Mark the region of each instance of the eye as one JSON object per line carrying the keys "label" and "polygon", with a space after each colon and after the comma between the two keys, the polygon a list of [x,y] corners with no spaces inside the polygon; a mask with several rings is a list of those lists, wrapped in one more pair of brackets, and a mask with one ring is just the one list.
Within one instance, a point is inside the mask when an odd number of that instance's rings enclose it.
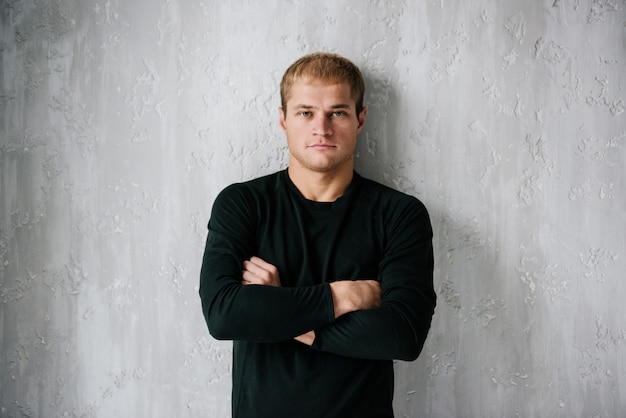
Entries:
{"label": "eye", "polygon": [[309,111],[302,111],[298,112],[298,115],[302,117],[306,118],[310,117],[312,113]]}
{"label": "eye", "polygon": [[344,111],[336,111],[332,113],[332,116],[335,117],[341,117],[346,115],[346,112]]}

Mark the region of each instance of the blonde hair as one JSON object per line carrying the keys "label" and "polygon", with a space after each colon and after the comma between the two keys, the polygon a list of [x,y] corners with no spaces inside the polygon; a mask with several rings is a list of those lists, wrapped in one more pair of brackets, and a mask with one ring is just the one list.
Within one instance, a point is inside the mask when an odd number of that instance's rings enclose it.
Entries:
{"label": "blonde hair", "polygon": [[362,112],[365,88],[365,83],[361,72],[358,67],[349,60],[337,54],[321,52],[317,52],[302,57],[296,61],[288,68],[284,74],[280,84],[281,105],[286,112],[286,104],[290,98],[292,85],[296,80],[302,78],[306,79],[330,81],[349,84],[351,90],[351,94],[356,104],[356,111],[358,116]]}

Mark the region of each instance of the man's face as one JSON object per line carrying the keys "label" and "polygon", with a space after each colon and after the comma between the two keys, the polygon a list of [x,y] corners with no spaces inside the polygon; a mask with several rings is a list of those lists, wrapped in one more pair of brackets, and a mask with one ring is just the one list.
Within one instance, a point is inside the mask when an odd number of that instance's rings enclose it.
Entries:
{"label": "man's face", "polygon": [[356,103],[352,97],[349,84],[320,80],[298,79],[292,85],[290,98],[286,104],[286,109],[280,109],[280,125],[286,134],[290,153],[290,166],[298,166],[293,168],[328,173],[336,172],[342,169],[352,170],[357,139],[365,120],[366,108],[356,115]]}

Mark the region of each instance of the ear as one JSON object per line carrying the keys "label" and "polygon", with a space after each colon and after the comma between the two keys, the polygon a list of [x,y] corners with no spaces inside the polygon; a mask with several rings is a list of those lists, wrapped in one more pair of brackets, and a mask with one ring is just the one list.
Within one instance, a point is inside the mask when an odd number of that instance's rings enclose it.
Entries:
{"label": "ear", "polygon": [[359,123],[357,132],[360,132],[363,127],[365,123],[367,112],[367,107],[364,106],[361,111],[357,118]]}
{"label": "ear", "polygon": [[285,122],[286,116],[285,111],[282,106],[278,108],[279,112],[279,123],[283,131],[286,132],[286,120]]}

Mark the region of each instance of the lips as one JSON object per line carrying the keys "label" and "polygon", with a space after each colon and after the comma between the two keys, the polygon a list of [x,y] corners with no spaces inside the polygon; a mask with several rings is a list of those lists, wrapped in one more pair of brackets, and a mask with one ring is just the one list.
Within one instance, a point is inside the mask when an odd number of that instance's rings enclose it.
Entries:
{"label": "lips", "polygon": [[314,144],[309,146],[309,148],[320,149],[330,149],[335,148],[335,146],[330,144],[318,143],[319,144]]}

